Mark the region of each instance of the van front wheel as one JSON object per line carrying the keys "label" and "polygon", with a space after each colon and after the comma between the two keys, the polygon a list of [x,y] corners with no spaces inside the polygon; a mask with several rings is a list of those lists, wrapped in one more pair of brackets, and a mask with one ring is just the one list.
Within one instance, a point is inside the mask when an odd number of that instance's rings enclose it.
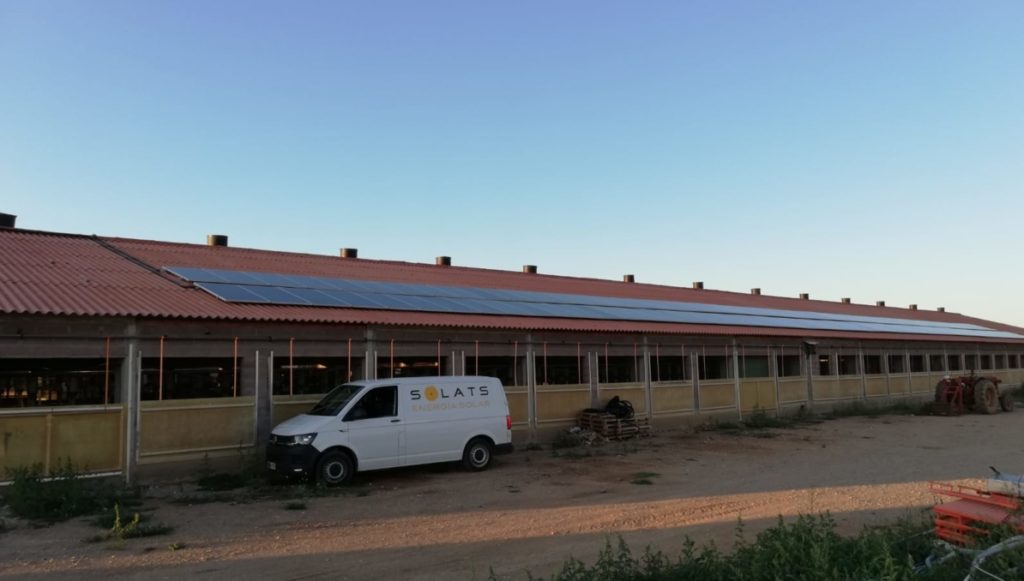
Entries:
{"label": "van front wheel", "polygon": [[475,438],[468,443],[464,451],[462,463],[465,468],[472,471],[479,471],[488,467],[490,463],[492,455],[492,445],[486,438]]}
{"label": "van front wheel", "polygon": [[338,451],[332,451],[324,454],[318,462],[316,476],[319,481],[328,486],[334,486],[342,484],[350,480],[354,472],[353,463],[350,457],[345,453]]}

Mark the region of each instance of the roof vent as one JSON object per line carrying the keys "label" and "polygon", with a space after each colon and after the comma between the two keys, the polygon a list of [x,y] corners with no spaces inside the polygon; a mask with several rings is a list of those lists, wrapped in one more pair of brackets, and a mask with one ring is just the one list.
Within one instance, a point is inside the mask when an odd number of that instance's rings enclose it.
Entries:
{"label": "roof vent", "polygon": [[918,310],[918,305],[916,304],[912,304],[908,306],[910,310]]}
{"label": "roof vent", "polygon": [[523,265],[522,269],[524,273],[531,274],[536,274],[537,272],[537,266],[528,264],[527,265]]}
{"label": "roof vent", "polygon": [[451,266],[451,257],[447,256],[437,256],[434,263],[438,266],[442,266],[446,267]]}
{"label": "roof vent", "polygon": [[207,236],[207,246],[215,246],[224,247],[228,246],[228,235],[211,234]]}
{"label": "roof vent", "polygon": [[761,295],[762,293],[761,288],[752,288],[750,292],[753,295]]}
{"label": "roof vent", "polygon": [[358,249],[354,248],[340,248],[340,257],[345,258],[358,258]]}
{"label": "roof vent", "polygon": [[17,216],[12,214],[0,213],[0,228],[15,228],[15,225]]}
{"label": "roof vent", "polygon": [[883,300],[878,300],[880,301],[876,301],[876,306],[881,307],[885,307],[885,301]]}
{"label": "roof vent", "polygon": [[851,298],[847,297],[843,297],[842,299],[841,297],[841,303],[846,304],[851,304]]}
{"label": "roof vent", "polygon": [[810,297],[808,293],[800,293],[799,298],[803,300],[809,300]]}
{"label": "roof vent", "polygon": [[692,287],[693,289],[697,289],[699,290],[704,289],[704,283],[701,281],[696,281],[692,283]]}
{"label": "roof vent", "polygon": [[628,283],[633,283],[635,282],[635,278],[633,274],[627,274],[623,275],[623,282]]}
{"label": "roof vent", "polygon": [[946,311],[945,307],[938,307],[937,310],[939,312],[944,312]]}

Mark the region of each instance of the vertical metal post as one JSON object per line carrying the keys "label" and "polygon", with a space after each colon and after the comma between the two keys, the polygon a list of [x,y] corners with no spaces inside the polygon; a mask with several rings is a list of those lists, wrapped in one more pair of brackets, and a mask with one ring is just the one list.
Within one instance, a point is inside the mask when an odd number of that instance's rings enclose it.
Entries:
{"label": "vertical metal post", "polygon": [[[260,422],[261,418],[260,395],[260,352],[256,349],[254,359],[254,430],[254,444],[258,444],[260,440]],[[267,419],[272,422],[272,417]]]}
{"label": "vertical metal post", "polygon": [[[701,408],[699,379],[699,368],[698,357],[695,358],[696,352],[691,352],[689,364],[693,397],[693,410],[695,414],[699,413]],[[685,344],[680,347],[684,353],[684,364],[685,362]]]}
{"label": "vertical metal post", "polygon": [[294,337],[289,338],[289,361],[288,365],[289,371],[289,394],[290,396],[294,395]]}
{"label": "vertical metal post", "polygon": [[127,410],[125,431],[126,437],[124,473],[124,479],[126,486],[130,486],[134,483],[139,453],[141,370],[142,353],[136,346],[135,341],[130,341],[128,348],[127,382],[125,404]]}
{"label": "vertical metal post", "polygon": [[653,388],[651,378],[651,356],[649,346],[647,342],[647,337],[644,337],[642,351],[644,382],[645,404],[648,419],[652,421],[654,414]]}
{"label": "vertical metal post", "polygon": [[774,380],[776,408],[776,414],[777,416],[781,415],[782,406],[781,397],[781,392],[779,376],[778,361],[775,350],[770,345],[766,347],[766,353],[768,358],[769,370]]}
{"label": "vertical metal post", "polygon": [[104,386],[104,405],[109,404],[110,370],[110,363],[111,341],[110,337],[108,336],[105,341],[105,363]]}
{"label": "vertical metal post", "polygon": [[[742,420],[743,414],[743,410],[741,402],[741,388],[738,350],[735,337],[732,341],[732,357],[734,381],[735,402],[737,407],[738,417]],[[728,353],[730,347],[726,346],[726,352]]]}
{"label": "vertical metal post", "polygon": [[[538,418],[536,362],[533,341],[531,335],[527,335],[526,340],[525,372],[526,374],[528,418],[529,432],[531,441],[535,441],[537,436],[537,430],[539,422]],[[518,340],[515,343],[515,350],[518,354]]]}
{"label": "vertical metal post", "polygon": [[165,336],[161,336],[159,340],[159,352],[158,375],[158,400],[163,401],[164,368],[165,338]]}
{"label": "vertical metal post", "polygon": [[233,345],[233,397],[238,398],[238,358],[239,338],[234,336]]}

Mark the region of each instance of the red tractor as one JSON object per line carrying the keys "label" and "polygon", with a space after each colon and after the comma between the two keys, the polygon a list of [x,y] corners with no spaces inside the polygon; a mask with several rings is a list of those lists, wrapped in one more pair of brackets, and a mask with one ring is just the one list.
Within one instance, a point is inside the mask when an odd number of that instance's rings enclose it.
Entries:
{"label": "red tractor", "polygon": [[946,377],[938,382],[935,389],[936,412],[951,414],[962,414],[966,409],[985,414],[997,413],[1001,409],[1008,412],[1014,410],[1014,401],[1011,394],[1005,391],[1001,393],[999,387],[1001,380],[993,376],[975,376],[973,370],[969,376]]}

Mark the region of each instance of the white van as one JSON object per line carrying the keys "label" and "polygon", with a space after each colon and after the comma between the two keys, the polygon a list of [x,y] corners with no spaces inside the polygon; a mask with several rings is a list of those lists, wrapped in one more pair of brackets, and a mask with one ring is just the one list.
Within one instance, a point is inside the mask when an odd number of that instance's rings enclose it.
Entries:
{"label": "white van", "polygon": [[273,429],[267,448],[267,468],[280,474],[307,474],[329,485],[339,484],[349,479],[355,472],[439,462],[461,461],[468,470],[482,470],[488,466],[494,453],[511,452],[511,417],[501,380],[489,377],[454,376],[450,377],[423,377],[353,382],[336,387],[322,398],[310,411],[281,423]]}

